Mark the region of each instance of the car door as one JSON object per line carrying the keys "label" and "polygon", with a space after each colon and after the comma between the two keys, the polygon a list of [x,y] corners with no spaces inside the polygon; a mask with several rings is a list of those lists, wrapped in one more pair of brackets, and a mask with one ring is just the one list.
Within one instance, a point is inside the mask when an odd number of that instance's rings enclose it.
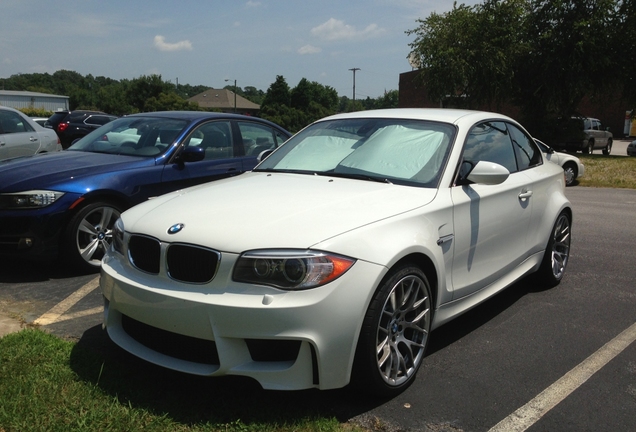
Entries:
{"label": "car door", "polygon": [[453,300],[476,292],[500,278],[522,262],[528,255],[527,238],[532,209],[532,190],[528,176],[518,169],[513,140],[506,124],[502,122],[484,122],[473,127],[466,141],[462,160],[473,163],[488,161],[497,163],[507,168],[510,172],[508,179],[499,185],[470,184],[454,186],[450,192],[454,207],[453,220],[455,236],[454,254],[452,268]]}
{"label": "car door", "polygon": [[40,138],[38,134],[18,113],[5,110],[0,110],[0,159],[4,159],[35,154],[38,150],[40,146]]}
{"label": "car door", "polygon": [[[162,188],[164,193],[202,183],[236,175],[243,172],[241,157],[241,153],[232,130],[232,122],[228,120],[216,120],[204,123],[193,130],[183,143],[179,150],[164,167],[162,175]],[[189,147],[201,149],[205,155],[203,160],[192,162],[179,162],[179,154]]]}

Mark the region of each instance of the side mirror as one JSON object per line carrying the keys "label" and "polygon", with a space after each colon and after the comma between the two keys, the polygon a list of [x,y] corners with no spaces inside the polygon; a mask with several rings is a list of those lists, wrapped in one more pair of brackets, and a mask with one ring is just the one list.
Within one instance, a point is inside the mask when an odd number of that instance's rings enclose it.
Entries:
{"label": "side mirror", "polygon": [[493,162],[483,161],[479,161],[470,171],[467,176],[466,179],[472,183],[490,185],[495,185],[503,183],[509,176],[510,172],[503,166]]}
{"label": "side mirror", "polygon": [[200,161],[205,158],[205,150],[197,146],[191,147],[186,147],[178,156],[176,160],[177,163],[187,163]]}
{"label": "side mirror", "polygon": [[257,161],[260,162],[267,158],[272,152],[273,154],[274,149],[269,149],[261,152],[257,157]]}

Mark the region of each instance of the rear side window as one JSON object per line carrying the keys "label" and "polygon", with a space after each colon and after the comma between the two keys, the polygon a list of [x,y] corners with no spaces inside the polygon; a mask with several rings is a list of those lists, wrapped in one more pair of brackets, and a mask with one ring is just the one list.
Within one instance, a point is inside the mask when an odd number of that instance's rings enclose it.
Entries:
{"label": "rear side window", "polygon": [[0,133],[7,134],[25,132],[33,131],[33,128],[21,117],[16,112],[4,111],[0,111]]}
{"label": "rear side window", "polygon": [[542,158],[539,150],[534,142],[528,135],[512,124],[508,124],[509,129],[517,162],[518,170],[524,170],[536,166],[542,163]]}
{"label": "rear side window", "polygon": [[273,129],[267,126],[250,122],[243,122],[239,121],[238,124],[242,139],[245,155],[250,156],[258,156],[263,151],[276,148],[280,143]]}

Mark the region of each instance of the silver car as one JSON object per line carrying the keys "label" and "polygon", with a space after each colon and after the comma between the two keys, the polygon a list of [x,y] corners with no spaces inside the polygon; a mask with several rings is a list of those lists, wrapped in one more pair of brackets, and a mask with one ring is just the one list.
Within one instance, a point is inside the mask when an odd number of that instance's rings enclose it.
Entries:
{"label": "silver car", "polygon": [[0,160],[8,159],[23,156],[29,156],[38,153],[60,151],[62,148],[59,138],[53,130],[44,128],[27,116],[21,112],[12,108],[0,106]]}
{"label": "silver car", "polygon": [[602,149],[604,155],[610,155],[613,142],[613,135],[608,128],[604,127],[599,119],[586,117],[572,117],[568,126],[570,133],[564,144],[565,149],[569,151],[580,151],[588,154],[592,154],[594,150]]}

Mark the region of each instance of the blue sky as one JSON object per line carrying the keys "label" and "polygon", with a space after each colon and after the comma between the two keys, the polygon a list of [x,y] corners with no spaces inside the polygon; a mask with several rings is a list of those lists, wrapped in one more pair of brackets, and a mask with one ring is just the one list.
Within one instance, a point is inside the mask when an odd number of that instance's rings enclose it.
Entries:
{"label": "blue sky", "polygon": [[[398,89],[399,74],[411,70],[407,58],[413,37],[405,34],[406,30],[417,28],[417,18],[426,18],[434,11],[442,13],[452,9],[453,0],[319,0],[315,1],[283,0],[167,1],[77,0],[0,0],[0,79],[19,73],[51,73],[63,69],[116,79],[131,79],[143,75],[158,74],[168,81],[221,88],[236,81],[239,87],[253,86],[265,91],[281,74],[292,88],[303,78],[335,88],[339,95],[353,97],[353,68],[360,68],[356,73],[356,99],[379,97],[387,90]],[[457,3],[476,4],[477,0],[465,0]]]}

